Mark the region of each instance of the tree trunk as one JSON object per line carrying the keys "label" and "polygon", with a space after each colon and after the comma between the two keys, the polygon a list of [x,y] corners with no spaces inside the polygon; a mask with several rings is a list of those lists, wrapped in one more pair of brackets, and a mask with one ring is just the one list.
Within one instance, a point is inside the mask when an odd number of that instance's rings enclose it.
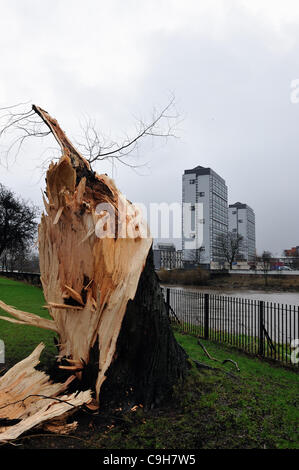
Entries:
{"label": "tree trunk", "polygon": [[141,275],[135,299],[129,301],[120,334],[118,338],[115,359],[108,370],[107,379],[103,386],[101,393],[101,402],[109,401],[111,396],[115,402],[123,403],[124,397],[129,396],[132,402],[141,403],[148,407],[157,405],[171,393],[172,387],[185,377],[188,365],[186,353],[175,340],[168,316],[165,301],[160,287],[158,278],[154,270],[152,249],[148,256],[145,268]]}
{"label": "tree trunk", "polygon": [[46,320],[32,314],[17,310],[0,302],[0,306],[15,318],[1,317],[2,319],[18,323],[29,324],[52,330],[58,334],[58,361],[61,377],[76,376],[75,384],[79,390],[91,389],[95,400],[99,405],[101,390],[101,402],[143,403],[147,408],[158,404],[171,393],[172,386],[185,376],[188,363],[186,355],[173,336],[162,292],[154,270],[151,246],[152,240],[137,208],[120,193],[111,179],[106,175],[98,175],[92,171],[87,161],[78,153],[54,119],[42,109],[34,106],[35,111],[50,129],[62,149],[62,157],[57,164],[51,164],[47,173],[45,209],[39,228],[39,244],[41,279],[45,297],[52,320]]}

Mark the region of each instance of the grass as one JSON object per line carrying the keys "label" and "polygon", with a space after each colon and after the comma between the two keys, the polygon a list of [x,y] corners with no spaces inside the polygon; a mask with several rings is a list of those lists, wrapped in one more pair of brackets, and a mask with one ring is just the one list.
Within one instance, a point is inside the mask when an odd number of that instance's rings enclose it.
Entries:
{"label": "grass", "polygon": [[176,386],[172,400],[159,409],[146,412],[140,407],[136,412],[126,415],[123,422],[113,421],[106,423],[106,427],[97,430],[92,437],[87,433],[88,447],[115,449],[274,449],[299,448],[298,434],[297,434],[299,415],[297,407],[298,399],[298,373],[263,362],[256,358],[251,358],[228,347],[217,345],[209,341],[202,341],[212,356],[216,357],[220,360],[230,358],[237,362],[241,370],[238,373],[231,362],[224,366],[207,358],[194,337],[176,332],[175,337],[191,357],[214,368],[213,370],[197,369],[193,365],[185,383]]}
{"label": "grass", "polygon": [[[211,355],[221,360],[230,358],[237,362],[241,371],[237,372],[232,363],[228,363],[223,366],[217,362],[209,360],[199,346],[195,337],[175,331],[175,336],[190,357],[210,366],[214,370],[198,369],[193,364],[185,383],[177,385],[174,389],[173,397],[158,409],[146,411],[140,406],[134,411],[123,413],[116,410],[103,410],[97,418],[79,414],[80,427],[73,436],[43,436],[40,431],[31,431],[19,440],[20,448],[85,448],[118,449],[242,449],[266,448],[278,449],[299,447],[297,430],[299,417],[298,410],[298,373],[246,355],[228,346],[201,340]],[[47,344],[49,353],[53,353],[53,334],[36,328],[9,324],[2,321],[0,325],[0,336],[6,343],[7,360],[11,363],[24,358],[42,340]],[[41,308],[44,302],[42,291],[38,288],[15,281],[0,279],[0,298],[6,302],[17,307],[47,317],[47,312]]]}
{"label": "grass", "polygon": [[[271,365],[257,358],[253,358],[234,350],[228,346],[219,345],[208,341],[201,340],[212,356],[220,360],[230,358],[237,362],[241,372],[235,373],[231,363],[224,369],[233,371],[238,378],[233,380],[219,376],[213,380],[213,389],[205,394],[204,401],[210,410],[213,417],[212,422],[207,428],[211,433],[211,439],[207,447],[234,448],[238,447],[243,448],[299,448],[298,433],[299,414],[298,409],[298,373],[276,366]],[[202,361],[211,366],[224,367],[207,358],[198,348],[197,338],[176,333],[177,338],[181,344],[192,358]],[[216,429],[222,429],[224,434],[213,437]]]}
{"label": "grass", "polygon": [[[209,338],[213,341],[218,341],[223,344],[224,343],[253,355],[258,355],[259,347],[259,337],[242,334],[236,334],[227,332],[220,330],[209,328]],[[291,350],[289,344],[280,344],[272,341],[272,344],[276,351],[272,350],[272,349],[266,338],[264,340],[264,357],[271,360],[276,361],[276,360],[290,367],[298,367],[291,364]],[[193,336],[198,336],[203,338],[205,333],[204,326],[200,325],[195,325],[190,322],[182,321],[181,320],[179,325],[175,319],[173,323],[175,329],[176,329],[184,334],[189,334]]]}
{"label": "grass", "polygon": [[[0,319],[0,338],[5,342],[5,350],[6,364],[10,365],[23,359],[33,351],[33,350],[41,341],[45,343],[47,347],[42,356],[43,360],[48,355],[54,354],[55,349],[53,339],[54,333],[35,327],[9,323]],[[45,318],[50,318],[48,311],[42,308],[45,303],[42,290],[40,288],[6,278],[0,278],[0,300],[19,309],[33,313]],[[0,316],[9,316],[0,308]]]}

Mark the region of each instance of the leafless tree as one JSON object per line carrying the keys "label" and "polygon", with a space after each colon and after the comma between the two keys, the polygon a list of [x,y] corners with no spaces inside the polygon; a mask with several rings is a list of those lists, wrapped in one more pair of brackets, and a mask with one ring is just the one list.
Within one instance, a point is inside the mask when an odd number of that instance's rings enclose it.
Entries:
{"label": "leafless tree", "polygon": [[260,256],[260,261],[262,265],[262,269],[264,274],[265,284],[266,288],[268,285],[268,274],[271,269],[271,262],[272,256],[271,252],[267,251],[264,251],[262,254],[261,258]]}
{"label": "leafless tree", "polygon": [[229,264],[231,270],[232,268],[232,263],[236,260],[238,255],[239,255],[241,250],[244,249],[244,240],[243,236],[237,233],[233,232],[227,232],[227,233],[219,235],[218,240],[219,246],[223,257]]}

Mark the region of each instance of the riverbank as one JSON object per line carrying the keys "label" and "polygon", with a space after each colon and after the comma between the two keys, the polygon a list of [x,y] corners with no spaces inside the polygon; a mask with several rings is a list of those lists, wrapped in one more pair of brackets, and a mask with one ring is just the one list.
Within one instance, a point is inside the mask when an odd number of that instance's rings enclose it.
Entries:
{"label": "riverbank", "polygon": [[299,276],[291,275],[276,275],[267,274],[266,278],[263,274],[217,273],[212,273],[198,268],[193,270],[161,270],[156,272],[161,282],[165,285],[173,285],[201,287],[216,289],[233,290],[246,290],[292,292],[299,292]]}

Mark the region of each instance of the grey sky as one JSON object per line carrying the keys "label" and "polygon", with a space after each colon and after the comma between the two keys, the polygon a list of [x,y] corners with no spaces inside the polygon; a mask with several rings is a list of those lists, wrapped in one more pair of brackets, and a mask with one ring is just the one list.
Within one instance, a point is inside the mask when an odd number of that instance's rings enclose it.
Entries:
{"label": "grey sky", "polygon": [[[69,136],[78,136],[78,121],[85,114],[95,118],[99,129],[118,137],[132,129],[133,116],[150,116],[153,105],[164,106],[171,92],[175,93],[178,109],[184,118],[179,131],[180,139],[144,146],[140,162],[149,161],[149,168],[140,170],[142,176],[120,166],[114,175],[117,184],[130,200],[142,203],[181,201],[181,177],[184,169],[199,165],[210,166],[225,179],[229,189],[229,202],[247,202],[256,212],[258,252],[267,249],[280,254],[283,249],[299,244],[298,194],[299,148],[299,104],[292,104],[290,98],[292,80],[299,78],[299,5],[297,1],[252,0],[244,1],[151,0],[147,2],[128,0],[92,1],[62,0],[0,0],[0,106],[30,100],[46,109],[57,118]],[[41,163],[41,150],[52,143],[45,141],[44,146],[31,143],[25,147],[15,163],[7,170],[0,166],[0,181],[23,196],[41,205],[42,172],[34,168]],[[110,168],[104,165],[96,168],[100,172],[111,172]]]}

